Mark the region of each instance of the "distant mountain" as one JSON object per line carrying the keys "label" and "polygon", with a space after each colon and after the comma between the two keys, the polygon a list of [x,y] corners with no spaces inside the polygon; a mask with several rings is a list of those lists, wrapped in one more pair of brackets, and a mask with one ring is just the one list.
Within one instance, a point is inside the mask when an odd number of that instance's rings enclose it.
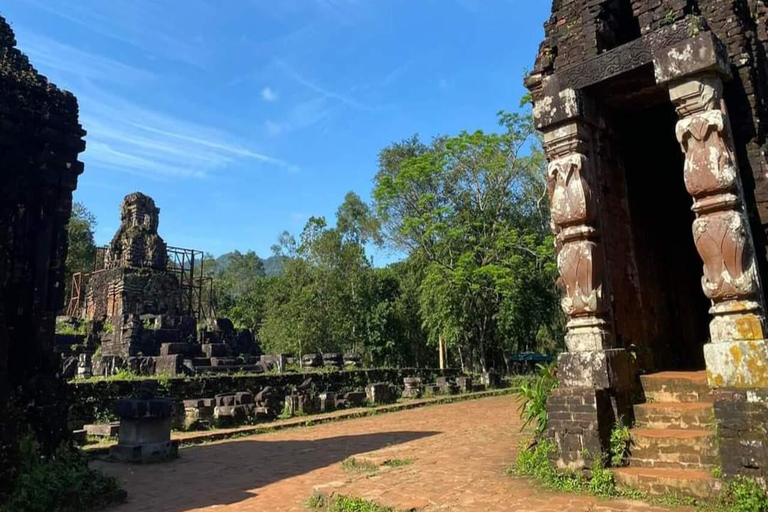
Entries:
{"label": "distant mountain", "polygon": [[[269,256],[271,257],[262,260],[264,264],[265,273],[267,277],[279,277],[283,275],[282,258],[278,256]],[[216,258],[216,270],[218,274],[224,271],[228,265],[233,253],[229,252],[222,255]]]}

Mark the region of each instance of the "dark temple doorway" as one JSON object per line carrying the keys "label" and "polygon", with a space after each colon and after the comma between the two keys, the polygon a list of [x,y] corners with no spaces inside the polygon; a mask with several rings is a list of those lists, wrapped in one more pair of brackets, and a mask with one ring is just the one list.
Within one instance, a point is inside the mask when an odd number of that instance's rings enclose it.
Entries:
{"label": "dark temple doorway", "polygon": [[[611,133],[611,164],[601,172],[624,174],[607,193],[622,196],[613,200],[624,212],[605,222],[613,232],[609,239],[612,246],[607,251],[612,265],[613,283],[621,283],[612,290],[617,336],[624,347],[635,345],[645,356],[647,370],[698,370],[704,368],[703,346],[709,338],[709,302],[701,288],[702,264],[694,244],[692,230],[693,219],[692,200],[684,187],[684,158],[675,134],[677,115],[666,91],[656,87],[649,69],[645,69],[617,81],[602,91]],[[623,181],[623,189],[615,185]]]}

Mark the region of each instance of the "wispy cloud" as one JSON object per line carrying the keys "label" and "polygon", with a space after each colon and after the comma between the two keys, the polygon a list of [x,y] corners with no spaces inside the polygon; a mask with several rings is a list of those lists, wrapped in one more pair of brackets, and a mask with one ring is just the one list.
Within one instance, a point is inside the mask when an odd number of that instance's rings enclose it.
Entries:
{"label": "wispy cloud", "polygon": [[298,72],[291,66],[283,60],[277,59],[276,64],[285,71],[288,76],[296,82],[306,88],[328,99],[334,100],[352,108],[365,111],[375,111],[380,109],[374,106],[368,105],[357,100],[347,95],[329,90],[317,84],[316,82],[305,77]]}
{"label": "wispy cloud", "polygon": [[[150,0],[133,0],[129,2],[88,2],[81,0],[61,0],[57,2],[49,2],[45,0],[21,0],[42,11],[78,25],[91,32],[112,40],[141,49],[151,56],[157,54],[172,60],[203,68],[208,54],[207,47],[202,41],[190,41],[188,35],[178,21],[178,17],[168,5]],[[187,0],[184,9],[202,11],[213,8],[201,0]]]}
{"label": "wispy cloud", "polygon": [[56,72],[57,76],[69,78],[73,77],[101,82],[122,83],[129,80],[134,83],[151,80],[155,77],[151,72],[93,53],[61,43],[38,34],[26,30],[22,27],[15,27],[20,49],[30,57],[35,66],[46,71],[52,70]]}
{"label": "wispy cloud", "polygon": [[218,128],[193,122],[150,109],[93,89],[90,94],[80,94],[81,121],[88,131],[87,148],[83,158],[87,165],[137,175],[151,179],[166,180],[177,178],[206,178],[234,164],[245,165],[251,161],[258,166],[267,166],[295,172],[297,167],[283,160],[253,150],[235,136]]}
{"label": "wispy cloud", "polygon": [[278,100],[278,96],[276,92],[275,92],[268,86],[267,86],[263,88],[261,92],[261,96],[264,101],[270,102],[274,102]]}

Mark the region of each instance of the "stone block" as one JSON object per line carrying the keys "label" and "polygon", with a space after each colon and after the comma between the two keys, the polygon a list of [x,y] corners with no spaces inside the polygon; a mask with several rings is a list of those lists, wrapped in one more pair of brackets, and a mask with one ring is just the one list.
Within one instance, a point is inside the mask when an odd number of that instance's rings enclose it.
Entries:
{"label": "stone block", "polygon": [[395,402],[395,397],[388,383],[374,383],[366,386],[366,398],[369,403],[373,405],[381,405]]}
{"label": "stone block", "polygon": [[498,374],[492,371],[486,371],[481,376],[481,383],[488,389],[495,389],[500,387],[500,378]]}
{"label": "stone block", "polygon": [[188,343],[184,342],[177,342],[173,343],[162,343],[160,349],[160,356],[179,355],[187,355],[190,351],[190,347]]}
{"label": "stone block", "polygon": [[[120,420],[118,444],[110,449],[110,455],[117,460],[133,462],[146,462],[163,460],[173,457],[177,454],[178,446],[170,440],[173,409],[173,403],[170,399],[150,397],[151,398],[123,399],[118,402],[117,410]],[[146,390],[143,394],[150,395]]]}
{"label": "stone block", "polygon": [[709,385],[714,388],[768,388],[768,341],[763,340],[755,341],[740,341],[713,343],[709,343],[704,346],[704,351]]}
{"label": "stone block", "polygon": [[206,343],[201,345],[202,350],[207,358],[223,358],[227,356],[227,346],[223,343]]}
{"label": "stone block", "polygon": [[654,52],[654,66],[656,81],[660,84],[667,83],[675,80],[708,72],[715,73],[725,76],[730,76],[730,66],[727,49],[712,32],[707,31],[678,44],[658,50]]}
{"label": "stone block", "polygon": [[346,392],[342,397],[348,407],[360,407],[364,405],[367,397],[367,393],[363,392]]}
{"label": "stone block", "polygon": [[152,358],[154,361],[154,374],[161,375],[182,375],[184,372],[184,360],[183,356],[179,354],[162,356],[156,356]]}
{"label": "stone block", "polygon": [[91,424],[84,425],[84,429],[88,436],[101,437],[117,437],[119,433],[120,422],[109,422],[111,423]]}
{"label": "stone block", "polygon": [[332,411],[336,409],[336,403],[337,397],[336,393],[330,392],[324,392],[319,395],[319,408],[321,412],[328,412]]}
{"label": "stone block", "polygon": [[237,360],[235,358],[219,357],[211,357],[210,359],[212,367],[233,366],[237,364]]}
{"label": "stone block", "polygon": [[219,394],[215,396],[215,400],[216,406],[232,406],[236,405],[236,395],[233,393],[227,393],[225,394]]}
{"label": "stone block", "polygon": [[456,383],[461,393],[467,393],[472,391],[473,381],[472,377],[462,376],[456,378]]}
{"label": "stone block", "polygon": [[604,389],[625,390],[631,388],[633,384],[633,374],[628,353],[623,349],[613,349],[604,351],[584,352],[567,352],[560,355],[558,359],[558,378],[561,385],[566,388],[574,388],[589,387],[595,389]]}

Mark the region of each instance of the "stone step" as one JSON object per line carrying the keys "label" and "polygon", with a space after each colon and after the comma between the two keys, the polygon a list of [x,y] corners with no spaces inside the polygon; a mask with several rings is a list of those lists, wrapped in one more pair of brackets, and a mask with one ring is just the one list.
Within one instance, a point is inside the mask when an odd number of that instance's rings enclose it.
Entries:
{"label": "stone step", "polygon": [[715,496],[720,489],[720,481],[712,476],[710,471],[686,469],[662,468],[625,467],[612,470],[617,484],[621,487],[636,489],[657,496],[667,494],[687,495],[699,498],[710,498]]}
{"label": "stone step", "polygon": [[634,405],[635,423],[638,428],[659,429],[698,429],[705,430],[714,428],[714,417],[713,402],[689,402],[685,403],[677,402],[658,402]]}
{"label": "stone step", "polygon": [[676,429],[647,429],[639,428],[631,430],[632,445],[630,450],[631,458],[635,460],[636,466],[689,468],[708,469],[718,464],[718,455],[714,432],[710,430]]}
{"label": "stone step", "polygon": [[673,403],[712,402],[711,390],[708,386],[706,372],[666,372],[644,375],[640,377],[646,401],[650,403]]}

